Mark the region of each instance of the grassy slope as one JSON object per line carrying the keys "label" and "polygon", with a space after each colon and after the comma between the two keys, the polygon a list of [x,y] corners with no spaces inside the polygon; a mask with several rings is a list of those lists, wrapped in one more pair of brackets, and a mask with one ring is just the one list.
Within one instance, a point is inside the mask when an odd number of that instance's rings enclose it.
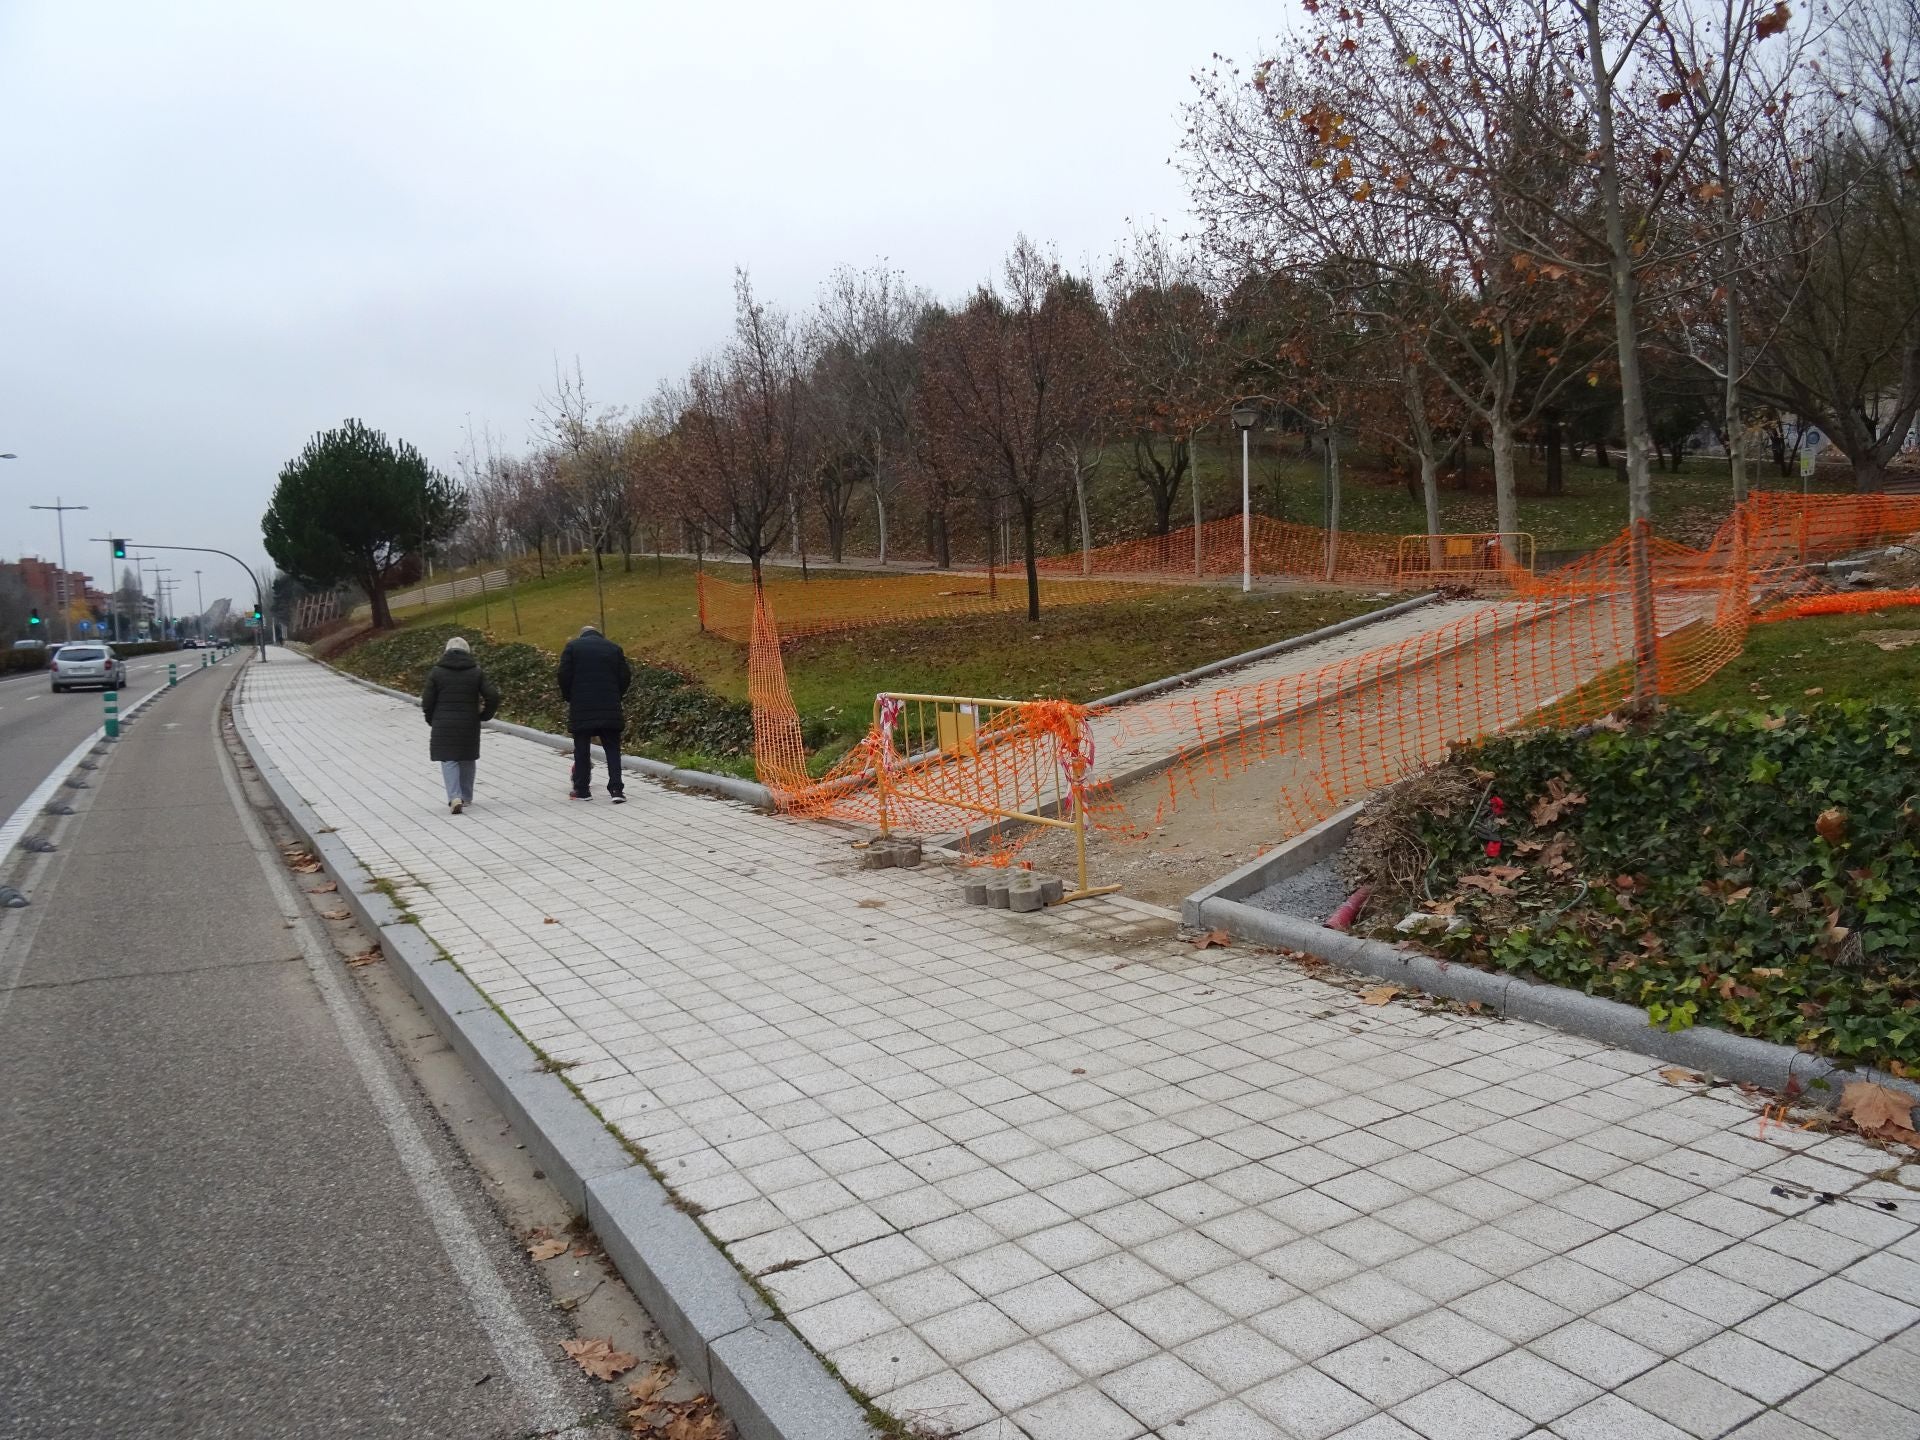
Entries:
{"label": "grassy slope", "polygon": [[[1324,590],[1259,592],[1248,598],[1229,588],[1161,590],[1143,587],[1138,597],[1045,611],[1037,624],[1018,614],[922,621],[802,639],[787,646],[784,663],[795,700],[814,740],[829,757],[865,731],[877,690],[1086,700],[1353,616],[1387,603],[1379,594]],[[636,656],[684,669],[720,695],[744,699],[748,692],[745,648],[700,631],[690,564],[638,560],[631,576],[615,570],[606,575],[607,631]],[[591,570],[577,567],[518,587],[519,633],[504,595],[484,608],[477,599],[406,612],[397,617],[406,626],[455,623],[489,631],[500,641],[519,639],[555,654],[597,611]],[[745,578],[742,567],[713,567],[726,578]]]}
{"label": "grassy slope", "polygon": [[[1724,708],[1779,708],[1809,704],[1815,699],[1848,699],[1914,702],[1920,699],[1920,608],[1898,607],[1862,615],[1826,616],[1754,626],[1749,630],[1745,650],[1700,688],[1672,699],[1674,706],[1698,713]],[[1915,642],[1895,649],[1881,649],[1881,642],[1895,644],[1909,637]]]}

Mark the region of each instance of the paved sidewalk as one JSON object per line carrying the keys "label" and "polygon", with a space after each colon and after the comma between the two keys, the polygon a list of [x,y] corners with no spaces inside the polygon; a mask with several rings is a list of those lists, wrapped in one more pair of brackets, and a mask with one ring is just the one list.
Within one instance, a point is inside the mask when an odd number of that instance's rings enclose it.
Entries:
{"label": "paved sidewalk", "polygon": [[1669,1436],[1860,1440],[1920,1436],[1920,1167],[1851,1138],[1762,1127],[1739,1092],[1665,1081],[1656,1062],[1519,1022],[1358,1002],[1351,991],[1268,956],[1191,949],[1127,906],[1099,901],[1035,917],[966,908],[941,871],[859,873],[843,833],[633,781],[625,808],[565,802],[566,762],[542,746],[488,733],[472,813],[448,817],[417,712],[279,651],[244,677],[243,717],[293,785],[502,1008],[656,1164],[738,1263],[759,1275],[803,1336],[886,1409],[937,1434],[1042,1440],[1408,1440],[1665,1440]]}

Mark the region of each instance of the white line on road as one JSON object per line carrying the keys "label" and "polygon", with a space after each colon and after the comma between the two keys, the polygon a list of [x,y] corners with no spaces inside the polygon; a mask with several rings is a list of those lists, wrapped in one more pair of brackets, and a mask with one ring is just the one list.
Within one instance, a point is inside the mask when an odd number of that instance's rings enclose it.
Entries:
{"label": "white line on road", "polygon": [[336,967],[337,956],[313,932],[310,907],[302,903],[298,889],[289,881],[240,786],[219,734],[219,709],[215,709],[214,734],[222,778],[269,887],[299,939],[303,955],[338,1032],[452,1266],[515,1391],[529,1401],[534,1427],[564,1435],[578,1435],[575,1418],[538,1340],[516,1308],[487,1251],[454,1194],[370,1038]]}

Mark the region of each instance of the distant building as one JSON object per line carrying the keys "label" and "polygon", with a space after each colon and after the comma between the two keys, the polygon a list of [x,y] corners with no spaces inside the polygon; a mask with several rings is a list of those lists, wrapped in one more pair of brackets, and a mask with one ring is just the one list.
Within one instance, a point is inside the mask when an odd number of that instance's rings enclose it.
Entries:
{"label": "distant building", "polygon": [[62,613],[62,609],[69,599],[82,603],[90,613],[105,614],[108,596],[92,586],[90,576],[82,572],[61,570],[56,564],[34,557],[23,557],[15,564],[0,564],[0,569],[17,575],[28,597],[28,603],[50,621]]}

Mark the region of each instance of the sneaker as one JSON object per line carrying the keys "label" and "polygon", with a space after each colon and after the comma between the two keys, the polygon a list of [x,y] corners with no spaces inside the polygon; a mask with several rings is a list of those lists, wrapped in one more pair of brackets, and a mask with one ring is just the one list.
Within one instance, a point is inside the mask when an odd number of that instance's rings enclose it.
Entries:
{"label": "sneaker", "polygon": [[616,804],[624,804],[626,797],[622,793],[611,796],[611,803]]}
{"label": "sneaker", "polygon": [[460,815],[463,810],[463,801],[456,799],[449,802],[450,806],[450,813],[454,815]]}
{"label": "sneaker", "polygon": [[591,799],[590,795],[584,795],[569,791],[567,797],[571,800],[583,801]]}

